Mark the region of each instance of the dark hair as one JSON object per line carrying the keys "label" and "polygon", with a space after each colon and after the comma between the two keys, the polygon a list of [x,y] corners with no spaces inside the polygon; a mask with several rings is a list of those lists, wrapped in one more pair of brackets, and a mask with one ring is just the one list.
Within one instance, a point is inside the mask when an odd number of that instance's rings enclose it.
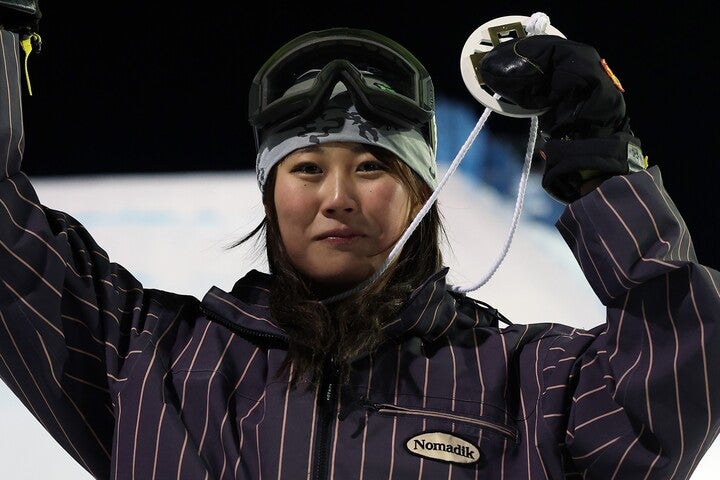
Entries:
{"label": "dark hair", "polygon": [[[263,197],[267,217],[254,230],[237,242],[236,247],[265,230],[265,243],[272,282],[270,297],[270,311],[273,318],[288,334],[290,338],[288,356],[280,373],[291,371],[294,385],[304,379],[314,382],[319,378],[331,358],[343,379],[347,380],[354,360],[375,350],[383,339],[383,325],[397,315],[411,292],[432,274],[442,267],[442,256],[440,246],[440,235],[444,233],[437,204],[433,205],[408,240],[397,259],[374,283],[347,297],[325,305],[313,290],[312,283],[292,265],[281,240],[274,204],[274,189],[277,166],[270,170]],[[378,158],[387,164],[390,173],[400,179],[409,191],[414,213],[419,210],[432,193],[430,187],[403,162],[387,150],[372,146],[365,146]]]}

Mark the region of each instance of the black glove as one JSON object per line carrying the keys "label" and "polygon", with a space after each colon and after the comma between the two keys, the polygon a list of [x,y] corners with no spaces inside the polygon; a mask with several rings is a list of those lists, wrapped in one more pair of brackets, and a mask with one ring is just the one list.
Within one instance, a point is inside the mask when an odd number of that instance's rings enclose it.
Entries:
{"label": "black glove", "polygon": [[645,167],[639,141],[631,132],[621,85],[593,47],[552,35],[534,35],[500,43],[484,56],[480,64],[480,73],[487,86],[498,94],[526,109],[550,109],[539,117],[540,138],[539,152],[546,163],[542,184],[548,193],[564,203],[580,198],[580,186],[587,180],[638,171]]}
{"label": "black glove", "polygon": [[25,36],[38,33],[41,14],[37,0],[0,0],[0,26],[4,29],[18,33]]}

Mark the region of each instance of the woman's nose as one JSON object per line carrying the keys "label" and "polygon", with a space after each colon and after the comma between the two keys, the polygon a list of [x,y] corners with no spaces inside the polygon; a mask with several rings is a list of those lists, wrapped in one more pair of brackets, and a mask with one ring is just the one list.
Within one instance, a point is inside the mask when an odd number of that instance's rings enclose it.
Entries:
{"label": "woman's nose", "polygon": [[352,180],[348,175],[342,174],[335,174],[328,177],[324,183],[322,191],[323,198],[322,201],[322,210],[325,215],[335,215],[354,212],[357,208],[357,191]]}

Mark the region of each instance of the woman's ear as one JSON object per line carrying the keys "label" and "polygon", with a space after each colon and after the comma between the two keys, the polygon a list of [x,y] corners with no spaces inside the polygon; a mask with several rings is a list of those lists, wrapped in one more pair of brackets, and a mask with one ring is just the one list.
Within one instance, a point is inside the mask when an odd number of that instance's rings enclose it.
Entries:
{"label": "woman's ear", "polygon": [[424,205],[425,204],[417,200],[412,200],[411,198],[412,204],[410,208],[409,213],[408,226],[413,221],[421,210]]}
{"label": "woman's ear", "polygon": [[410,221],[412,221],[418,214],[422,208],[422,205],[416,203],[411,209]]}
{"label": "woman's ear", "polygon": [[[274,195],[265,193],[262,198],[262,202],[266,220],[270,221],[272,219],[276,216],[276,212],[274,202]],[[270,188],[274,188],[273,183],[267,187]]]}
{"label": "woman's ear", "polygon": [[419,192],[412,196],[413,205],[411,209],[411,216],[410,221],[414,220],[415,218],[425,205],[427,201],[432,195],[433,191],[428,185],[423,182],[419,188]]}

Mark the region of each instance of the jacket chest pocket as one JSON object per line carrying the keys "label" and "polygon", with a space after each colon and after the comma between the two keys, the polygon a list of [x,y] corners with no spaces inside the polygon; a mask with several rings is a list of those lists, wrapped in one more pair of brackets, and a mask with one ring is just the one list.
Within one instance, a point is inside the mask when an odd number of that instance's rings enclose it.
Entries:
{"label": "jacket chest pocket", "polygon": [[382,403],[365,400],[361,410],[363,431],[355,430],[355,438],[362,439],[363,448],[366,453],[364,468],[373,474],[365,478],[419,478],[424,479],[447,478],[450,473],[452,479],[476,478],[476,472],[493,475],[502,473],[504,460],[517,452],[519,439],[518,429],[513,422],[502,415],[482,415],[479,404],[465,402],[462,410],[446,410],[439,405],[408,406],[392,403]]}
{"label": "jacket chest pocket", "polygon": [[419,420],[425,425],[429,424],[447,428],[461,432],[476,433],[484,432],[499,436],[514,443],[517,441],[517,429],[509,423],[486,417],[440,411],[429,409],[408,408],[392,404],[380,403],[369,403],[367,407],[369,411],[386,416]]}

